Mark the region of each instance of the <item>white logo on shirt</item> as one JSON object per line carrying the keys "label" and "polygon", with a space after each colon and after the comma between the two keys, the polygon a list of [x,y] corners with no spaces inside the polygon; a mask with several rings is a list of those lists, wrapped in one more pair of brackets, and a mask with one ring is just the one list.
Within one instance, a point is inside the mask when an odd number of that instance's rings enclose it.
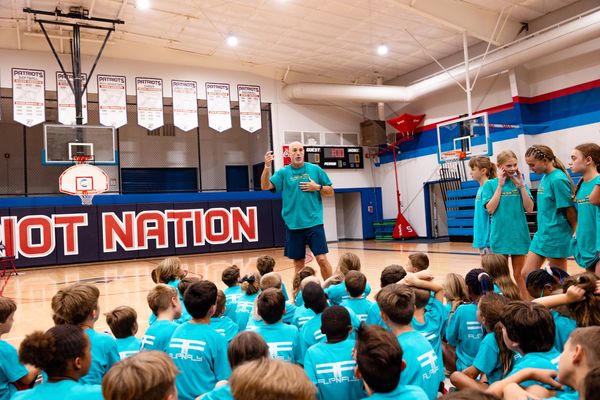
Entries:
{"label": "white logo on shirt", "polygon": [[191,360],[196,362],[203,361],[203,357],[190,354],[190,351],[197,351],[202,352],[205,350],[206,342],[202,341],[194,340],[190,340],[177,338],[173,338],[169,344],[169,348],[180,349],[180,352],[176,353],[170,353],[170,356],[175,359]]}
{"label": "white logo on shirt", "polygon": [[[318,384],[327,384],[348,382],[357,380],[354,376],[353,372],[356,366],[356,362],[353,360],[349,361],[345,361],[334,363],[317,364],[315,367],[317,375],[333,374],[333,377],[328,378],[324,377],[317,377]],[[349,374],[344,375],[344,372],[352,372]]]}
{"label": "white logo on shirt", "polygon": [[127,351],[119,352],[120,359],[122,360],[135,354],[139,352],[140,351],[135,350],[131,350],[133,351]]}
{"label": "white logo on shirt", "polygon": [[155,336],[148,335],[144,335],[142,339],[141,340],[141,344],[140,348],[143,350],[146,346],[146,345],[151,346],[153,346],[156,338]]}
{"label": "white logo on shirt", "polygon": [[470,339],[481,339],[483,335],[483,331],[482,327],[480,323],[476,321],[467,321],[467,330],[469,331],[467,337]]}
{"label": "white logo on shirt", "polygon": [[299,317],[297,320],[298,325],[301,327],[305,324],[311,319],[314,317],[310,316],[307,316],[309,317]]}
{"label": "white logo on shirt", "polygon": [[322,340],[325,336],[321,331],[319,328],[318,330],[314,331],[313,335],[314,335],[315,340],[318,342]]}
{"label": "white logo on shirt", "polygon": [[237,310],[241,312],[251,312],[253,308],[254,303],[252,302],[242,301],[244,302],[238,302],[237,305]]}
{"label": "white logo on shirt", "polygon": [[237,302],[242,295],[241,293],[239,294],[232,294],[226,295],[226,300],[231,303],[237,303]]}
{"label": "white logo on shirt", "polygon": [[367,318],[367,314],[356,314],[356,315],[360,322],[366,322]]}
{"label": "white logo on shirt", "polygon": [[293,342],[269,342],[267,344],[269,348],[269,352],[272,359],[279,359],[284,360],[287,358],[282,355],[280,357],[279,352],[291,352],[293,349]]}
{"label": "white logo on shirt", "polygon": [[428,380],[438,372],[437,357],[434,350],[427,352],[416,358],[424,371],[426,367],[430,367],[429,372],[423,373],[423,379]]}

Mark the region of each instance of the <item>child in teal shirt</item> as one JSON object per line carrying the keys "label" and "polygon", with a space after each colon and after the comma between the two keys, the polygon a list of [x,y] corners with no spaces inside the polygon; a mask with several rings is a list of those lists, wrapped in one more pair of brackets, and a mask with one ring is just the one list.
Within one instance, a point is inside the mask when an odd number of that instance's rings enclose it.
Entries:
{"label": "child in teal shirt", "polygon": [[227,285],[227,288],[223,291],[226,297],[226,307],[224,315],[228,317],[233,321],[237,323],[236,314],[236,305],[237,301],[243,294],[239,283],[240,277],[240,271],[238,265],[233,265],[224,269],[222,273],[221,278],[223,282]]}
{"label": "child in teal shirt", "polygon": [[407,383],[403,375],[408,371],[404,368],[406,364],[404,350],[396,340],[394,334],[377,325],[363,325],[358,329],[355,349],[357,369],[356,376],[362,379],[370,399],[403,399],[426,400],[434,398],[430,396],[419,386]]}
{"label": "child in teal shirt", "polygon": [[[215,314],[211,317],[210,324],[213,329],[224,337],[228,343],[238,334],[239,328],[237,324],[233,322],[230,318],[224,315],[226,304],[226,298],[224,292],[218,289],[217,297],[217,301],[215,310]],[[236,303],[232,305],[237,306]]]}
{"label": "child in teal shirt", "polygon": [[173,321],[181,316],[182,309],[177,290],[165,284],[158,284],[151,289],[147,296],[147,302],[156,320],[148,328],[142,338],[140,344],[140,350],[154,350],[165,351],[173,332],[179,326]]}
{"label": "child in teal shirt", "polygon": [[482,192],[484,184],[490,179],[496,178],[496,166],[490,161],[489,157],[483,156],[477,156],[469,159],[469,164],[471,176],[474,180],[478,181],[480,185],[476,194],[474,212],[473,239],[472,246],[478,249],[482,255],[490,252],[490,215],[487,211],[483,202]]}
{"label": "child in teal shirt", "polygon": [[374,303],[363,296],[367,282],[365,275],[358,271],[349,271],[345,277],[345,285],[350,298],[343,300],[340,305],[354,312],[354,313],[361,322],[366,322],[369,311]]}
{"label": "child in teal shirt", "polygon": [[327,338],[326,342],[318,343],[309,348],[304,359],[304,369],[309,378],[317,386],[317,395],[319,400],[340,399],[358,400],[366,397],[361,380],[354,375],[356,363],[352,356],[352,352],[355,345],[355,340],[348,337],[352,328],[349,312],[342,306],[333,306],[324,310],[322,314],[322,325],[321,329]]}
{"label": "child in teal shirt", "polygon": [[[381,273],[380,278],[380,287],[383,288],[389,285],[394,284],[401,281],[407,274],[404,268],[397,264],[392,264],[385,267]],[[390,329],[387,327],[381,318],[381,314],[380,311],[379,306],[376,301],[371,307],[368,313],[366,323],[369,324],[373,324],[381,326],[388,330]]]}
{"label": "child in teal shirt", "polygon": [[281,290],[270,288],[262,292],[258,297],[256,304],[258,314],[262,319],[264,323],[258,326],[256,332],[264,338],[268,345],[271,358],[275,359],[279,359],[293,363],[302,363],[299,335],[299,331],[295,326],[284,324],[282,319],[285,309],[285,299]]}
{"label": "child in teal shirt", "polygon": [[256,272],[244,276],[241,281],[241,286],[242,294],[237,300],[235,313],[238,326],[240,331],[245,330],[248,323],[248,320],[254,308],[254,302],[259,293],[260,277]]}
{"label": "child in teal shirt", "polygon": [[[340,305],[342,301],[350,298],[350,295],[348,294],[344,280],[346,275],[349,271],[359,271],[360,273],[361,265],[360,259],[355,253],[343,253],[338,262],[336,273],[325,282],[323,286],[326,286],[325,293],[326,293],[331,305]],[[371,293],[371,287],[367,282],[363,295],[365,298]],[[340,283],[334,284],[337,282],[342,282]]]}
{"label": "child in teal shirt", "polygon": [[137,318],[137,314],[135,310],[128,306],[120,306],[105,314],[107,324],[116,339],[118,352],[121,360],[131,356],[139,352],[141,343],[139,339],[135,337],[138,329]]}
{"label": "child in teal shirt", "polygon": [[48,376],[47,382],[36,386],[32,389],[20,391],[12,396],[11,400],[32,400],[36,399],[53,400],[78,399],[103,400],[101,385],[86,385],[81,382],[81,378],[89,372],[92,357],[88,336],[80,327],[68,324],[61,324],[53,327],[44,333],[39,331],[26,336],[20,347],[20,360],[43,370]]}
{"label": "child in teal shirt", "polygon": [[283,318],[283,322],[287,324],[293,324],[295,314],[297,307],[288,300],[282,280],[280,274],[273,272],[269,272],[262,275],[260,282],[260,289],[263,291],[270,288],[274,288],[282,291],[286,300],[285,305],[285,312]]}
{"label": "child in teal shirt", "polygon": [[227,344],[225,338],[210,327],[210,319],[214,311],[217,298],[217,289],[213,282],[207,281],[201,281],[191,285],[186,291],[184,297],[184,302],[193,319],[181,325],[174,331],[167,348],[167,353],[181,372],[177,377],[176,384],[180,400],[193,400],[197,397],[213,389],[218,381],[227,379],[230,374],[229,366],[226,361],[227,353]]}

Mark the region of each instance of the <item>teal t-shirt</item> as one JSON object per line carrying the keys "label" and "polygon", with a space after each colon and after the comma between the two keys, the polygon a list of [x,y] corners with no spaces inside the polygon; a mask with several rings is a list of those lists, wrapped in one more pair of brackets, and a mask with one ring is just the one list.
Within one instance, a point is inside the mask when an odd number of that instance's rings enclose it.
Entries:
{"label": "teal t-shirt", "polygon": [[140,350],[152,350],[165,351],[167,346],[174,331],[179,325],[174,322],[166,320],[158,320],[149,326],[141,340],[140,345]]}
{"label": "teal t-shirt", "polygon": [[[338,283],[340,284],[330,286],[324,290],[328,297],[329,301],[331,305],[339,305],[345,300],[351,298],[347,291],[346,287],[345,282]],[[371,285],[367,282],[364,293],[362,297],[365,298],[369,295],[371,291]]]}
{"label": "teal t-shirt", "polygon": [[282,192],[282,217],[289,230],[305,229],[323,224],[323,210],[321,194],[319,191],[309,192],[303,192],[300,188],[300,182],[309,182],[310,178],[317,184],[330,187],[332,183],[325,171],[318,166],[307,162],[305,162],[303,166],[299,168],[294,168],[290,165],[278,169],[270,179],[270,181],[274,186],[274,191],[278,192]]}
{"label": "teal t-shirt", "polygon": [[296,326],[299,330],[309,321],[316,315],[312,309],[307,308],[303,306],[300,306],[296,308],[292,321],[292,325]]}
{"label": "teal t-shirt", "polygon": [[16,391],[16,389],[13,383],[16,382],[27,375],[28,371],[26,367],[20,363],[17,351],[15,348],[6,341],[0,340],[0,400],[6,400],[10,399],[12,394]]}
{"label": "teal t-shirt", "polygon": [[[414,330],[420,333],[425,338],[426,338],[433,348],[441,365],[443,359],[442,348],[442,344],[443,330],[445,326],[445,312],[443,304],[438,300],[433,297],[425,307],[424,320],[422,324],[413,317],[411,324]],[[440,382],[444,379],[444,371],[442,367],[438,369]]]}
{"label": "teal t-shirt", "polygon": [[259,293],[249,295],[244,292],[238,299],[236,305],[236,320],[240,331],[246,330],[247,323],[254,308],[254,302]]}
{"label": "teal t-shirt", "polygon": [[[400,384],[397,388],[390,392],[386,393],[374,393],[370,396],[364,399],[374,400],[385,399],[400,399],[423,400],[427,400],[431,398],[427,396],[425,391],[420,387],[412,385],[406,385]],[[401,382],[402,380],[402,374],[401,376]]]}
{"label": "teal t-shirt", "polygon": [[398,336],[398,340],[403,351],[403,359],[406,364],[406,368],[402,371],[400,379],[400,384],[405,385],[414,385],[423,388],[428,398],[432,400],[436,398],[441,380],[439,371],[442,367],[442,360],[439,360],[434,350],[429,342],[419,333],[415,331],[409,331]]}
{"label": "teal t-shirt", "polygon": [[229,287],[223,290],[226,297],[226,306],[224,316],[229,317],[232,321],[237,323],[236,305],[237,301],[244,293],[239,285],[237,286]]}
{"label": "teal t-shirt", "polygon": [[189,322],[181,325],[175,330],[166,351],[180,372],[176,379],[176,386],[181,400],[193,400],[197,397],[213,389],[216,383],[221,380],[227,380],[231,372],[227,357],[227,343],[224,337],[219,334],[207,324],[196,324]]}
{"label": "teal t-shirt", "polygon": [[489,248],[490,246],[490,215],[484,205],[482,195],[483,189],[483,185],[478,188],[475,200],[473,234],[473,247],[478,249]]}
{"label": "teal t-shirt", "polygon": [[349,298],[342,301],[340,305],[355,313],[360,322],[366,322],[369,311],[374,303],[374,302],[365,298]]}
{"label": "teal t-shirt", "polygon": [[[322,312],[321,314],[317,314],[308,321],[304,325],[300,330],[301,356],[300,363],[301,363],[308,349],[314,344],[324,342],[327,340],[326,336],[321,332],[321,328],[322,320],[321,322]],[[354,329],[358,329],[360,322],[355,314],[352,310],[348,310],[350,315],[351,324]],[[354,331],[349,334],[349,339],[354,339],[355,335]]]}
{"label": "teal t-shirt", "polygon": [[210,325],[213,329],[224,337],[228,343],[236,336],[239,331],[238,325],[229,318],[223,315],[223,316],[210,319]]}
{"label": "teal t-shirt", "polygon": [[286,300],[285,307],[285,313],[283,316],[283,322],[287,324],[293,324],[295,313],[297,309],[297,307],[293,304],[287,301]]}
{"label": "teal t-shirt", "polygon": [[[557,371],[560,354],[556,349],[552,348],[549,352],[534,352],[523,355],[520,359],[516,360],[512,370],[507,376],[510,376],[523,369],[528,368],[535,368],[552,370]],[[537,384],[541,384],[540,382],[529,380],[522,383],[519,385],[525,388]],[[549,386],[542,384],[545,387],[550,388]]]}
{"label": "teal t-shirt", "polygon": [[482,341],[479,349],[472,365],[487,376],[488,383],[491,384],[502,379],[503,377],[503,372],[502,363],[500,357],[500,352],[496,338],[495,333],[491,332],[486,334]]}
{"label": "teal t-shirt", "polygon": [[132,356],[140,351],[141,343],[140,339],[139,339],[134,336],[131,336],[126,338],[119,338],[115,339],[117,344],[117,349],[121,360],[128,357]]}
{"label": "teal t-shirt", "polygon": [[391,331],[391,329],[386,325],[381,316],[380,309],[380,308],[377,302],[375,302],[370,309],[368,313],[366,322],[367,324],[378,325],[386,329],[387,330]]}
{"label": "teal t-shirt", "polygon": [[570,243],[572,236],[572,229],[566,217],[565,209],[575,206],[572,200],[572,187],[569,179],[562,170],[556,169],[548,174],[543,176],[537,191],[537,231],[533,238],[530,247],[530,251],[539,255],[550,258],[565,258],[571,255],[570,248]]}
{"label": "teal t-shirt", "polygon": [[273,359],[278,359],[290,362],[291,363],[302,363],[299,333],[298,328],[292,325],[287,325],[280,321],[274,324],[270,324],[262,323],[255,332],[262,336],[269,348],[270,357]]}
{"label": "teal t-shirt", "polygon": [[317,395],[319,400],[340,399],[356,400],[364,398],[366,394],[361,380],[355,377],[354,371],[356,366],[356,363],[352,356],[355,343],[354,339],[347,339],[337,343],[318,343],[308,349],[304,361],[304,368],[306,373],[309,378],[317,387]]}
{"label": "teal t-shirt", "polygon": [[472,365],[484,336],[484,331],[482,326],[478,320],[476,315],[478,307],[474,304],[464,304],[459,306],[449,320],[446,330],[446,338],[449,344],[456,348],[456,362],[457,370],[461,371]]}
{"label": "teal t-shirt", "polygon": [[554,348],[559,352],[563,352],[564,346],[570,335],[576,328],[576,321],[561,314],[555,310],[551,310],[551,314],[554,320],[556,329],[555,334],[555,339]]}
{"label": "teal t-shirt", "polygon": [[231,392],[231,388],[229,384],[224,385],[212,390],[202,397],[202,400],[234,400],[233,396]]}
{"label": "teal t-shirt", "polygon": [[121,360],[120,358],[115,339],[108,334],[97,332],[90,328],[84,330],[87,333],[90,340],[91,352],[92,359],[90,368],[87,374],[81,378],[79,382],[82,384],[95,385],[100,385],[103,377],[113,364]]}
{"label": "teal t-shirt", "polygon": [[[524,255],[528,253],[530,242],[530,235],[520,191],[511,180],[507,180],[503,186],[500,200],[497,208],[491,217],[490,232],[490,246],[493,252],[498,254],[515,255]],[[482,199],[484,206],[491,200],[498,186],[498,178],[487,180],[482,189]],[[531,198],[530,190],[526,187],[527,192]]]}
{"label": "teal t-shirt", "polygon": [[71,380],[62,380],[64,381],[44,383],[36,386],[33,389],[20,391],[14,394],[11,400],[37,400],[41,399],[46,400],[103,400],[101,385],[87,385]]}
{"label": "teal t-shirt", "polygon": [[600,175],[599,175],[587,182],[583,182],[576,194],[575,201],[578,213],[578,221],[575,238],[572,239],[571,246],[571,250],[578,265],[585,269],[594,268],[598,261],[599,241],[598,236],[600,232],[598,225],[600,221],[600,208],[591,203],[589,197],[596,185],[600,184]]}

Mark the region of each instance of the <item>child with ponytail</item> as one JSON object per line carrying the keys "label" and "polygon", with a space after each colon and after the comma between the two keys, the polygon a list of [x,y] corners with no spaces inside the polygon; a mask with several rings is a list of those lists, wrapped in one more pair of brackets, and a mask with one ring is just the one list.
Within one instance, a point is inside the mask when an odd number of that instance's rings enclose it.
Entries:
{"label": "child with ponytail", "polygon": [[47,374],[48,378],[47,382],[37,386],[32,389],[19,392],[12,397],[13,400],[43,399],[48,400],[61,400],[74,398],[89,399],[102,399],[101,385],[86,385],[79,382],[80,378],[87,374],[91,364],[90,342],[86,333],[78,326],[67,324],[55,326],[45,332],[38,331],[26,336],[20,346],[19,355],[21,362],[32,365],[41,369]]}
{"label": "child with ponytail", "polygon": [[490,215],[487,211],[483,202],[482,193],[484,185],[489,179],[496,178],[496,166],[490,161],[489,157],[481,156],[477,156],[469,159],[469,166],[471,170],[471,176],[474,180],[478,181],[480,186],[477,192],[475,203],[474,219],[473,238],[473,247],[479,249],[481,255],[490,253]]}
{"label": "child with ponytail", "polygon": [[491,217],[490,232],[490,244],[492,252],[505,255],[511,257],[514,277],[522,297],[527,295],[524,280],[521,273],[530,244],[530,235],[525,213],[533,211],[534,205],[530,191],[524,183],[523,178],[517,164],[517,155],[510,150],[505,150],[497,155],[498,177],[494,179],[489,179],[484,185],[482,191],[482,201]]}
{"label": "child with ponytail", "polygon": [[260,290],[260,276],[258,272],[254,272],[245,275],[241,280],[240,288],[243,294],[238,299],[236,309],[236,318],[239,329],[240,332],[246,330],[249,318],[254,309],[254,303]]}
{"label": "child with ponytail", "polygon": [[572,199],[574,190],[574,185],[564,165],[554,154],[551,148],[537,143],[528,148],[525,154],[526,161],[532,171],[538,174],[544,174],[539,185],[537,193],[537,231],[533,237],[522,273],[523,279],[531,272],[539,268],[547,258],[551,265],[566,269],[567,257],[571,255],[569,248],[570,241],[577,224],[577,213]]}
{"label": "child with ponytail", "polygon": [[[502,326],[501,324],[503,308],[508,304],[509,299],[501,295],[494,293],[489,293],[482,296],[479,302],[477,315],[479,320],[486,330],[486,334],[477,353],[472,365],[461,372],[458,371],[453,373],[450,378],[453,385],[459,389],[471,388],[476,389],[485,390],[488,384],[491,384],[501,379],[511,370],[514,356],[514,354],[504,343],[502,335]],[[485,373],[487,380],[487,384],[476,378]]]}
{"label": "child with ponytail", "polygon": [[510,271],[508,265],[508,261],[506,256],[498,254],[487,254],[482,256],[482,268],[493,279],[494,285],[494,292],[503,295],[511,300],[521,300],[521,298],[519,290],[513,281],[510,275]]}
{"label": "child with ponytail", "polygon": [[577,206],[577,228],[574,237],[571,242],[571,249],[578,265],[600,275],[600,230],[598,226],[600,222],[600,208],[592,203],[592,199],[598,201],[598,185],[600,185],[600,145],[593,143],[585,143],[575,147],[571,154],[570,166],[572,171],[583,175],[575,190],[575,202]]}
{"label": "child with ponytail", "polygon": [[526,279],[526,285],[529,295],[534,299],[550,295],[559,290],[562,292],[562,287],[565,279],[569,277],[569,274],[563,269],[546,264],[542,268],[529,273]]}

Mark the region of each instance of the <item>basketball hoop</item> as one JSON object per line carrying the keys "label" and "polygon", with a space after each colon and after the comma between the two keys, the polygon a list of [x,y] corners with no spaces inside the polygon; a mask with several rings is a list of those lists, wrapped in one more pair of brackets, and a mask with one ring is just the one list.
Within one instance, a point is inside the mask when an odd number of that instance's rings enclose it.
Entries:
{"label": "basketball hoop", "polygon": [[60,192],[72,195],[79,195],[83,206],[92,205],[93,199],[96,194],[108,191],[108,176],[101,168],[88,164],[89,161],[93,160],[93,155],[73,155],[71,158],[76,164],[64,171],[59,178],[59,188]]}

